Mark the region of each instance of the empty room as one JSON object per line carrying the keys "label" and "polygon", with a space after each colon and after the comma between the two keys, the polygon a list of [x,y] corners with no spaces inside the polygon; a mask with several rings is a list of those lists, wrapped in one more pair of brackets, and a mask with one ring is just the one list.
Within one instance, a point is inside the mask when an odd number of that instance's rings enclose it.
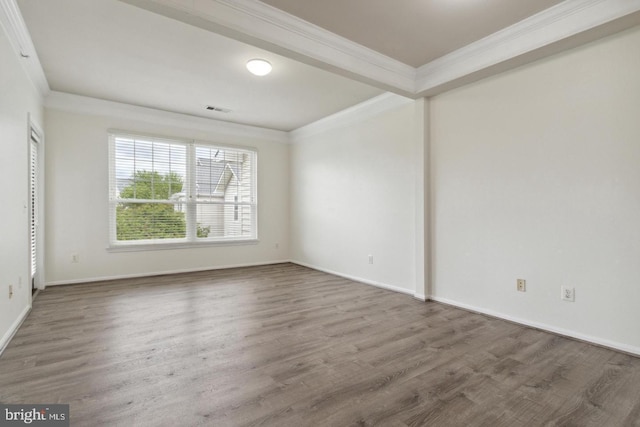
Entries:
{"label": "empty room", "polygon": [[3,185],[0,250],[0,426],[640,426],[640,0],[325,0],[0,0],[0,181]]}

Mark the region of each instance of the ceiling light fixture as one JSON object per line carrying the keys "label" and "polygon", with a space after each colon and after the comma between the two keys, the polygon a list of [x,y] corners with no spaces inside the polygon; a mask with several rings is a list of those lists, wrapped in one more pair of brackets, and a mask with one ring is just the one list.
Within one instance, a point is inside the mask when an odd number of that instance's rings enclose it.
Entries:
{"label": "ceiling light fixture", "polygon": [[268,74],[272,71],[272,65],[267,61],[263,59],[252,59],[247,62],[246,66],[249,71],[253,74],[257,76],[264,76]]}

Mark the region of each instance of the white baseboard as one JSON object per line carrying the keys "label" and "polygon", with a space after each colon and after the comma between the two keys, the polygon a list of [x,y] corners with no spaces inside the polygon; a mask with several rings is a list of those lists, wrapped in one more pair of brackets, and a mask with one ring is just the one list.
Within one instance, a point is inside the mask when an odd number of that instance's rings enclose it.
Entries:
{"label": "white baseboard", "polygon": [[[516,317],[452,300],[435,296],[428,296],[416,293],[407,289],[338,272],[296,260],[280,260],[267,262],[239,264],[191,269],[186,269],[147,273],[108,276],[47,282],[46,286],[66,285],[93,282],[174,274],[224,269],[269,265],[285,263],[291,263],[380,288],[412,296],[417,299],[423,301],[430,300],[474,312],[483,314],[564,336],[572,338],[635,355],[640,357],[640,347],[633,346],[584,334],[542,323]],[[0,341],[0,355],[10,340],[16,332],[30,311],[31,307],[26,307],[22,314],[14,323]]]}
{"label": "white baseboard", "polygon": [[199,268],[172,270],[157,272],[151,272],[119,275],[95,277],[47,282],[45,286],[53,286],[68,285],[86,283],[135,278],[148,277],[175,274],[197,272],[235,268],[259,266],[278,264],[291,262],[288,260],[278,260],[274,261],[238,264],[218,266],[211,266]]}
{"label": "white baseboard", "polygon": [[429,300],[457,307],[466,310],[487,315],[549,332],[568,337],[620,351],[638,356],[640,356],[640,348],[633,346],[588,335],[568,330],[543,323],[528,320],[508,315],[491,310],[481,308],[445,298],[430,296]]}
{"label": "white baseboard", "polygon": [[22,312],[9,328],[8,330],[0,340],[0,357],[7,346],[20,327],[27,317],[31,309],[31,305],[27,305]]}
{"label": "white baseboard", "polygon": [[421,301],[426,302],[429,298],[429,297],[423,294],[414,293],[413,295],[414,297],[415,298]]}
{"label": "white baseboard", "polygon": [[341,273],[335,271],[299,261],[295,260],[290,260],[289,262],[305,267],[324,272],[330,274],[377,287],[384,289],[393,291],[413,296],[414,292],[410,290],[392,285],[387,284],[362,278]]}

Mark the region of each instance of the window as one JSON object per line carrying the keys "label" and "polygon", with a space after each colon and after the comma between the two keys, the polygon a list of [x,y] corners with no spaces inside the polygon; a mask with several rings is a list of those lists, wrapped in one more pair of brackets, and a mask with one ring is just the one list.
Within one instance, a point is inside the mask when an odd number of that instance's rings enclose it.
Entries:
{"label": "window", "polygon": [[121,247],[147,245],[178,245],[201,243],[248,241],[257,239],[256,154],[255,150],[208,145],[194,141],[182,141],[112,132],[109,136],[110,160],[110,241],[112,247]]}

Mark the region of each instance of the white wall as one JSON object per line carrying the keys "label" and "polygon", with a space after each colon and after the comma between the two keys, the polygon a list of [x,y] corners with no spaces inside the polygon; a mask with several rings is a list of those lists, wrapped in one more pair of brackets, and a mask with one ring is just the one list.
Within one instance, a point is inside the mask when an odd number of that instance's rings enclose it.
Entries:
{"label": "white wall", "polygon": [[[436,97],[431,102],[433,187],[433,296],[438,299],[512,318],[640,353],[640,158],[640,28],[634,29]],[[560,301],[560,285],[575,287],[575,303]],[[527,279],[527,293],[516,292],[516,278]]]}
{"label": "white wall", "polygon": [[[47,138],[46,188],[47,196],[46,210],[47,218],[46,271],[48,284],[79,282],[107,277],[130,276],[282,261],[289,258],[288,240],[289,206],[288,145],[246,137],[222,137],[203,130],[189,130],[189,122],[184,127],[102,116],[80,114],[47,108],[45,114]],[[212,246],[196,248],[132,252],[108,252],[108,147],[107,132],[109,128],[171,137],[190,138],[217,143],[258,148],[258,162],[259,244]],[[71,263],[71,253],[79,254],[79,263]]]}
{"label": "white wall", "polygon": [[[29,217],[27,208],[29,197],[29,170],[28,115],[31,114],[32,119],[37,125],[42,125],[42,102],[38,93],[26,75],[4,32],[0,26],[0,181],[2,185],[2,207],[0,211],[1,236],[0,241],[0,350],[4,345],[17,324],[27,312],[31,303],[31,292],[29,258]],[[13,298],[9,299],[9,284],[15,288]]]}
{"label": "white wall", "polygon": [[[305,136],[295,135],[291,151],[291,252],[293,261],[413,294],[415,287],[415,209],[414,194],[416,180],[414,162],[415,147],[414,126],[414,104],[410,102],[390,110],[368,116],[359,121]],[[368,264],[368,255],[374,255],[374,264]]]}

